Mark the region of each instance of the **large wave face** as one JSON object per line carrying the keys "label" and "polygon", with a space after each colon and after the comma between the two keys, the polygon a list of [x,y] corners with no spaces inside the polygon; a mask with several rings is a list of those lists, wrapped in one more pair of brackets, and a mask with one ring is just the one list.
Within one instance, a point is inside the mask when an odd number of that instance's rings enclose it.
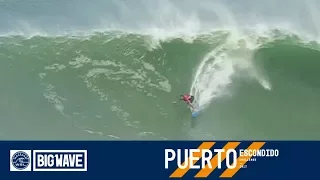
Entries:
{"label": "large wave face", "polygon": [[[3,87],[0,95],[2,100],[0,111],[1,123],[0,136],[6,139],[19,139],[23,138],[38,139],[224,139],[316,139],[320,136],[317,129],[319,113],[317,109],[320,101],[318,77],[319,46],[317,42],[318,30],[316,20],[318,9],[318,2],[306,1],[286,1],[292,5],[283,13],[284,1],[279,2],[271,1],[266,2],[246,1],[241,2],[211,1],[194,2],[158,1],[127,1],[95,1],[95,3],[84,1],[25,2],[7,1],[0,2],[0,6],[5,8],[0,13],[0,58],[1,80]],[[197,120],[191,118],[190,112],[183,103],[172,104],[181,94],[189,92],[194,95],[202,110]],[[297,15],[298,8],[302,14]]]}

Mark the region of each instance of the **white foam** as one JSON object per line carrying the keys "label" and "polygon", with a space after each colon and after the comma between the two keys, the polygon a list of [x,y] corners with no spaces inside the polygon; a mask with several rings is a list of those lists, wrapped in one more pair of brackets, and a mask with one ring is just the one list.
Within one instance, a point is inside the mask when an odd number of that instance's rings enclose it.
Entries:
{"label": "white foam", "polygon": [[197,69],[195,77],[193,82],[191,88],[190,94],[194,95],[196,99],[199,104],[200,108],[205,108],[211,101],[215,97],[219,96],[223,91],[226,86],[231,83],[231,79],[230,79],[234,72],[233,63],[225,58],[225,53],[220,53],[221,47],[217,48],[206,55]]}
{"label": "white foam", "polygon": [[[202,0],[200,4],[196,1],[188,1],[180,2],[168,0],[155,0],[151,2],[138,2],[132,3],[124,1],[110,1],[110,7],[115,7],[114,11],[92,12],[83,11],[89,18],[100,19],[87,27],[77,27],[76,23],[63,24],[63,19],[57,18],[57,22],[41,23],[27,17],[13,17],[11,23],[12,29],[8,32],[2,32],[1,36],[20,35],[28,37],[37,36],[90,36],[95,32],[106,32],[113,31],[146,35],[150,35],[154,41],[150,42],[156,48],[159,41],[164,41],[176,38],[183,38],[186,42],[191,42],[200,34],[211,32],[214,30],[228,29],[238,31],[250,28],[254,28],[256,33],[266,29],[286,29],[302,37],[306,36],[314,40],[319,38],[319,26],[317,23],[317,19],[319,12],[319,4],[316,0],[310,1],[297,1],[293,2],[288,0],[279,2],[274,0],[262,2],[249,1],[233,2],[229,2],[222,0]],[[50,18],[49,14],[40,19]],[[290,8],[286,5],[290,3]],[[63,13],[73,13],[68,11]],[[287,10],[283,11],[284,6]],[[77,5],[81,6],[81,2]]]}
{"label": "white foam", "polygon": [[214,98],[223,95],[228,94],[228,87],[232,82],[232,76],[237,72],[236,69],[245,70],[250,76],[254,78],[260,83],[263,88],[267,90],[271,90],[271,85],[268,81],[266,77],[255,67],[253,56],[254,50],[260,46],[257,40],[257,36],[251,36],[245,35],[239,31],[233,31],[224,43],[217,47],[207,54],[201,62],[196,71],[192,85],[190,90],[190,94],[194,95],[201,109],[206,108]]}
{"label": "white foam", "polygon": [[43,94],[44,96],[48,101],[49,102],[53,104],[56,110],[60,112],[62,114],[64,114],[64,106],[62,102],[67,100],[67,99],[60,96],[54,91],[53,90],[55,87],[51,84],[46,84],[46,90]]}

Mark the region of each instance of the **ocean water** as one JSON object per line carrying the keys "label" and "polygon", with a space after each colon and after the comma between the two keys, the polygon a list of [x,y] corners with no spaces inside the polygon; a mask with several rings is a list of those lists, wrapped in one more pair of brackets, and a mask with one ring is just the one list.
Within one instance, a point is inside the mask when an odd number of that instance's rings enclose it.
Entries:
{"label": "ocean water", "polygon": [[[236,1],[226,0],[216,1],[202,0],[201,3],[195,1],[141,0],[106,1],[62,0],[49,1],[45,0],[0,0],[0,139],[115,140],[197,140],[262,139],[273,140],[306,139],[311,140],[320,139],[320,70],[320,55],[318,18],[320,7],[320,3],[316,1],[285,0],[280,2],[274,0],[268,1],[256,1],[250,0]],[[174,103],[182,93],[190,93],[195,96],[201,110],[198,118],[191,118],[191,112],[183,102]]]}

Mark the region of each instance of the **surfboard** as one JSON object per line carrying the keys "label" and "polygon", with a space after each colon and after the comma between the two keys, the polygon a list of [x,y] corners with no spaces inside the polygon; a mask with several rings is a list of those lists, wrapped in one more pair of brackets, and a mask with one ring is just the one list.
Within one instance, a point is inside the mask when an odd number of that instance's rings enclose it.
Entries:
{"label": "surfboard", "polygon": [[198,116],[199,115],[199,111],[195,110],[197,111],[193,111],[192,114],[193,119],[194,118]]}

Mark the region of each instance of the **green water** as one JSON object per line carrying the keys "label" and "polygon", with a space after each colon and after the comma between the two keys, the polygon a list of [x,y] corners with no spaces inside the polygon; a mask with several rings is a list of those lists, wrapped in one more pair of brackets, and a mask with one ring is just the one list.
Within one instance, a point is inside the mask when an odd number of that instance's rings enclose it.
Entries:
{"label": "green water", "polygon": [[[240,49],[227,42],[227,35],[218,33],[199,37],[191,43],[178,38],[155,45],[151,37],[137,34],[102,33],[86,37],[43,37],[39,36],[28,38],[17,36],[2,37],[0,46],[1,90],[0,117],[1,121],[0,132],[1,139],[107,139],[111,140],[168,139],[318,139],[320,135],[318,131],[320,114],[318,110],[320,106],[320,85],[318,81],[320,64],[318,60],[320,55],[316,44],[307,46],[297,40],[292,39],[272,40],[266,41],[261,39],[262,43],[254,48],[242,47]],[[210,100],[197,119],[192,119],[190,112],[183,103],[172,104],[183,92],[188,92],[196,78],[195,75],[201,62],[220,45],[224,46],[222,52],[226,54],[220,63],[220,67],[209,71],[218,75],[213,79],[210,74],[205,74],[204,82],[210,89],[206,89],[199,99]],[[220,60],[216,54],[209,58],[211,63]],[[211,99],[205,93],[221,92]],[[243,46],[243,40],[239,39],[232,44]],[[231,65],[223,63],[230,60]],[[248,56],[249,51],[252,56]]]}
{"label": "green water", "polygon": [[[292,140],[299,139],[318,140],[320,136],[318,129],[320,125],[319,118],[320,97],[319,71],[320,67],[318,14],[320,7],[316,1],[255,1],[251,0],[233,1],[217,0],[187,1],[159,0],[148,1],[142,0],[105,1],[101,0],[54,1],[44,0],[0,0],[0,139],[17,139],[138,140],[190,140],[243,139]],[[200,117],[192,120],[190,111],[183,102],[174,103],[182,93],[192,93],[196,98],[200,111]]]}

